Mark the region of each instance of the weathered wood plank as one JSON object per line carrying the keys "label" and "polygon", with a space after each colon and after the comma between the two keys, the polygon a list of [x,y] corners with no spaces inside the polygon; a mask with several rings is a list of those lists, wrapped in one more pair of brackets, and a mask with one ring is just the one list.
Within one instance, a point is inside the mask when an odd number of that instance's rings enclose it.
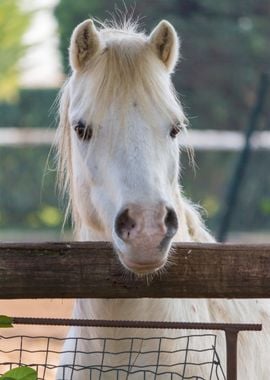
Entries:
{"label": "weathered wood plank", "polygon": [[156,276],[151,281],[144,278],[140,278],[127,274],[120,264],[109,243],[82,243],[76,242],[52,243],[8,243],[0,244],[0,298],[4,299],[25,298],[133,298],[141,297],[162,298],[200,298],[204,297],[213,298],[270,298],[270,245],[194,244],[178,244],[174,245],[173,264],[169,266],[166,272]]}

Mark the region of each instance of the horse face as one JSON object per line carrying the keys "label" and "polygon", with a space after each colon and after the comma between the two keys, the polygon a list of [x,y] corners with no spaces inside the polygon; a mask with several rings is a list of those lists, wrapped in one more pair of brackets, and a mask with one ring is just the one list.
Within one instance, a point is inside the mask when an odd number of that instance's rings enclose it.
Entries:
{"label": "horse face", "polygon": [[89,121],[76,121],[77,117],[71,115],[71,129],[73,177],[73,184],[75,196],[76,208],[84,225],[88,225],[91,229],[95,230],[97,238],[112,240],[121,261],[126,268],[137,273],[146,273],[155,271],[165,265],[171,241],[178,228],[178,222],[175,210],[177,182],[178,178],[178,144],[175,129],[165,117],[158,117],[154,127],[149,125],[141,116],[138,106],[134,104],[128,113],[123,126],[118,125],[117,112],[112,108],[110,115],[103,120],[101,125],[91,125]]}
{"label": "horse face", "polygon": [[[97,81],[98,69],[102,70],[102,64],[106,50],[106,40],[102,39],[91,23],[87,33],[83,32],[83,26],[78,26],[78,30],[72,38],[74,42],[71,48],[71,62],[75,70],[69,84],[69,122],[71,129],[71,142],[73,207],[80,219],[82,239],[112,240],[121,262],[128,270],[140,274],[155,272],[166,264],[172,239],[178,230],[178,220],[175,210],[178,197],[178,163],[179,159],[177,135],[180,129],[180,124],[154,102],[142,86],[135,92],[135,86],[141,78],[134,82],[134,92],[130,92],[127,85],[126,95],[130,98],[126,99],[112,89],[111,98],[102,112],[98,111],[99,117],[94,117],[96,112],[90,112],[91,96],[97,93],[93,84]],[[163,91],[168,92],[170,87],[169,74],[172,64],[169,48],[175,48],[174,33],[169,40],[170,32],[175,33],[170,25],[160,26],[161,30],[154,30],[149,40],[136,40],[136,55],[141,54],[140,49],[149,55],[147,62],[152,59],[154,64],[168,88]],[[82,49],[74,52],[83,38],[88,38],[89,33],[93,35],[91,39],[100,53],[96,52],[96,69],[89,70]],[[137,62],[133,71],[129,68],[131,74],[122,80],[127,81],[131,75],[136,75]],[[119,87],[119,81],[111,80],[112,84],[107,88],[113,88],[112,83]],[[157,49],[156,45],[163,41],[165,45]],[[107,70],[103,68],[103,82]],[[128,64],[126,58],[120,65]],[[132,43],[127,39],[124,45]],[[162,40],[163,33],[167,40]],[[83,49],[87,45],[84,40]]]}

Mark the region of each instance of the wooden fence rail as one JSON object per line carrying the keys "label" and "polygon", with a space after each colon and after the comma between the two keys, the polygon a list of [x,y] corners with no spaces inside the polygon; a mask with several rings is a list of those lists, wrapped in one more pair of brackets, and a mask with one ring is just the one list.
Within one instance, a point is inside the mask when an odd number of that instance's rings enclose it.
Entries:
{"label": "wooden fence rail", "polygon": [[153,279],[141,278],[128,274],[119,263],[110,243],[69,242],[57,243],[0,243],[0,299],[31,298],[136,298],[140,297],[161,298],[270,298],[270,245],[196,244],[175,244],[172,263],[163,275],[156,275]]}

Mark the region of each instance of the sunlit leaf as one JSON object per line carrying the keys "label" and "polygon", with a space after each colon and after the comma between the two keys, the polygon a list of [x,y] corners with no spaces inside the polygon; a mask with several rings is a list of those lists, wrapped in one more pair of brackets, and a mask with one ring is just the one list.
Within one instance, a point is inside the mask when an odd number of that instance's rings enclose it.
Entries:
{"label": "sunlit leaf", "polygon": [[0,315],[0,328],[9,328],[14,326],[12,324],[13,322],[12,318],[4,315]]}
{"label": "sunlit leaf", "polygon": [[1,375],[0,380],[37,380],[37,372],[31,368],[27,367],[18,367],[20,368],[16,368],[9,371],[2,376]]}

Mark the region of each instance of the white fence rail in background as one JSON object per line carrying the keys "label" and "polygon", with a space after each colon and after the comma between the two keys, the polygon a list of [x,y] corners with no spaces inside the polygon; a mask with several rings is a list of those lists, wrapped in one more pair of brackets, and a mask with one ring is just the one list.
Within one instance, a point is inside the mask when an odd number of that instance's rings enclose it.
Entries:
{"label": "white fence rail in background", "polygon": [[[182,146],[192,146],[196,150],[238,151],[242,148],[245,142],[245,137],[243,133],[234,131],[202,130],[190,130],[187,134],[182,136]],[[55,130],[44,128],[22,128],[10,127],[6,128],[4,127],[0,129],[0,146],[15,146],[38,145],[50,145],[54,142]],[[251,139],[251,145],[252,149],[270,149],[270,131],[265,131],[261,132],[254,132],[254,133]]]}
{"label": "white fence rail in background", "polygon": [[51,129],[43,128],[28,128],[6,127],[2,127],[0,130],[0,146],[13,146],[36,145],[51,145],[54,139],[55,134],[55,130]]}
{"label": "white fence rail in background", "polygon": [[[182,137],[182,144],[185,146],[192,146],[196,150],[214,150],[237,151],[242,149],[245,143],[245,137],[243,133],[237,131],[211,130],[190,130],[187,135]],[[251,139],[251,149],[270,149],[270,131],[264,131],[262,132],[254,132]]]}

